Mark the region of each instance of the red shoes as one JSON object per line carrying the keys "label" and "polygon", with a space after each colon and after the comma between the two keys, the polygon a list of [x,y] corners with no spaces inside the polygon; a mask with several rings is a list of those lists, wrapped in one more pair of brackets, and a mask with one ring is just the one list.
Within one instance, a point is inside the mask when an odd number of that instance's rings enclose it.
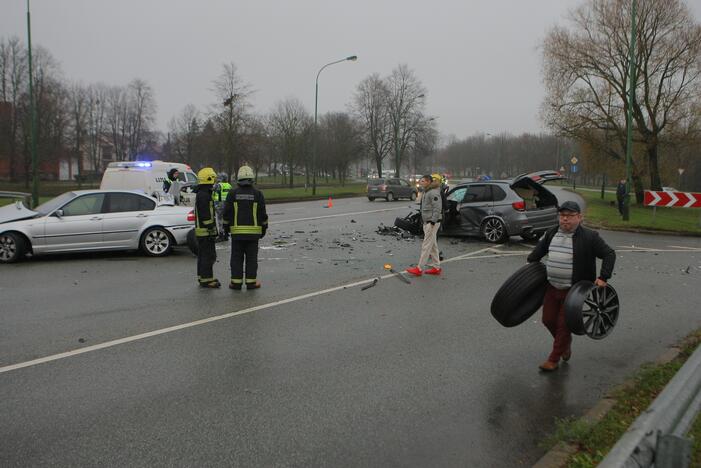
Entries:
{"label": "red shoes", "polygon": [[422,270],[417,267],[411,267],[406,269],[407,272],[415,276],[421,276],[422,274]]}
{"label": "red shoes", "polygon": [[420,268],[416,267],[411,267],[406,269],[406,271],[412,275],[417,276],[421,276],[422,274],[433,275],[440,275],[442,271],[442,269],[441,268],[433,267],[427,270],[423,271]]}

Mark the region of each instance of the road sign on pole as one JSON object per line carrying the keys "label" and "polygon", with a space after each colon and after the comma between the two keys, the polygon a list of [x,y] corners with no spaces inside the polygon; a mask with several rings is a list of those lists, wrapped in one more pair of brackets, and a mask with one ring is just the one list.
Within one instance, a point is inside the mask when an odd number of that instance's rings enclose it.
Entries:
{"label": "road sign on pole", "polygon": [[578,162],[578,158],[575,156],[573,156],[570,160],[570,161],[572,165],[576,165]]}

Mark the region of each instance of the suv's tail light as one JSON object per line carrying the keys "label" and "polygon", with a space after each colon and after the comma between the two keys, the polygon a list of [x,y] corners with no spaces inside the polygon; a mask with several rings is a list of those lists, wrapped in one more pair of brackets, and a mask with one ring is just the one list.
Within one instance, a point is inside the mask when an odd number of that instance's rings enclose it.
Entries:
{"label": "suv's tail light", "polygon": [[380,191],[386,191],[387,189],[387,185],[383,185],[385,184],[379,186]]}
{"label": "suv's tail light", "polygon": [[196,218],[195,215],[194,210],[191,210],[187,215],[187,221],[190,222],[195,222]]}
{"label": "suv's tail light", "polygon": [[522,200],[512,203],[512,206],[515,210],[520,211],[525,211],[526,208],[525,201]]}

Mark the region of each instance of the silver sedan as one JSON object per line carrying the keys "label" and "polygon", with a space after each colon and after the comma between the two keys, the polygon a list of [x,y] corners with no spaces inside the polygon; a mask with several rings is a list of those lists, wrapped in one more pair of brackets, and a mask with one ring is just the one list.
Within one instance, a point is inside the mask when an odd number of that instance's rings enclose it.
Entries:
{"label": "silver sedan", "polygon": [[20,260],[26,255],[88,251],[125,250],[140,249],[147,255],[156,257],[168,255],[174,246],[186,244],[187,233],[194,228],[194,213],[190,207],[173,206],[156,200],[139,191],[99,190],[84,190],[65,193],[31,210],[19,202],[0,208],[0,263],[10,263]]}

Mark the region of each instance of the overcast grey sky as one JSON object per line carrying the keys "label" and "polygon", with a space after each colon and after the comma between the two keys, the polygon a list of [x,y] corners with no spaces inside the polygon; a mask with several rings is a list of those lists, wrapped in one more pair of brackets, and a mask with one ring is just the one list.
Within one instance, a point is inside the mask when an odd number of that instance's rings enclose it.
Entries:
{"label": "overcast grey sky", "polygon": [[[276,100],[297,96],[313,113],[315,72],[324,64],[356,53],[358,62],[346,62],[327,68],[320,77],[319,113],[345,110],[357,83],[373,71],[385,75],[400,63],[408,63],[427,88],[427,111],[437,119],[440,132],[461,138],[479,132],[540,132],[543,128],[537,113],[543,95],[539,46],[548,29],[562,20],[568,10],[581,4],[583,0],[423,0],[196,0],[31,0],[33,43],[47,47],[61,64],[65,77],[86,83],[99,82],[124,85],[137,76],[144,79],[154,88],[158,105],[158,127],[165,131],[168,120],[190,102],[202,110],[214,102],[211,81],[220,73],[223,62],[235,62],[242,77],[257,90],[252,99],[256,113],[268,112]],[[0,37],[16,35],[26,42],[26,0],[0,0]],[[701,1],[687,2],[697,19],[701,17]]]}

